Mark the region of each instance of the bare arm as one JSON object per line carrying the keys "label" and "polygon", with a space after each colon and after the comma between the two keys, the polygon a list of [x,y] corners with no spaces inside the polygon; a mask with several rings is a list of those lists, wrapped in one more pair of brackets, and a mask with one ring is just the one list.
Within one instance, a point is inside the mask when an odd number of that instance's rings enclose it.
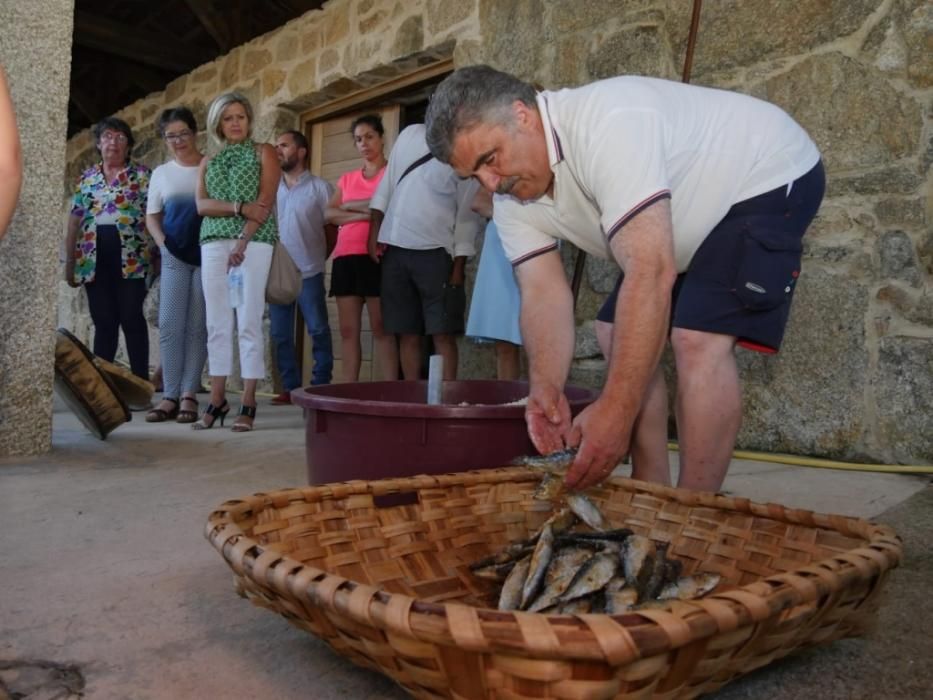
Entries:
{"label": "bare arm", "polygon": [[325,259],[330,257],[336,245],[338,233],[338,228],[331,224],[325,224],[324,228],[326,252]]}
{"label": "bare arm", "polygon": [[80,225],[80,218],[73,214],[69,214],[67,221],[65,236],[64,249],[65,260],[64,279],[71,287],[75,287],[79,286],[74,278],[75,258],[75,248]]}
{"label": "bare arm", "polygon": [[[205,176],[207,166],[211,159],[205,155],[199,167],[198,185],[196,189],[196,204],[199,215],[215,217],[237,216],[237,202],[214,199],[209,197],[206,189]],[[255,220],[257,225],[254,230],[265,221],[271,210],[268,204],[264,207],[257,197],[257,202],[241,202],[239,215],[245,218]],[[266,172],[266,157],[264,148],[261,164],[262,172]],[[277,161],[275,161],[275,169],[280,172]],[[262,191],[262,181],[259,189]],[[272,201],[274,202],[274,187]]]}
{"label": "bare arm", "polygon": [[370,223],[369,234],[367,244],[367,250],[370,258],[375,262],[379,263],[378,240],[379,233],[384,219],[384,214],[381,210],[375,209],[370,209]]}
{"label": "bare arm", "polygon": [[[259,193],[256,200],[248,205],[244,205],[244,216],[246,206],[256,207],[265,211],[267,217],[275,202],[276,190],[281,177],[281,170],[273,147],[268,144],[261,144],[261,165]],[[266,218],[258,220],[249,216],[246,220],[236,244],[229,256],[229,266],[233,267],[241,264],[244,259],[247,246]]]}
{"label": "bare arm", "polygon": [[205,178],[206,170],[211,158],[205,156],[201,161],[199,166],[198,179],[196,190],[196,206],[199,215],[204,216],[220,217],[225,216],[236,216],[235,203],[209,198],[207,192]]}
{"label": "bare arm", "polygon": [[368,217],[371,199],[358,199],[356,200],[348,200],[341,203],[341,210],[363,213]]}
{"label": "bare arm", "polygon": [[0,66],[0,184],[0,240],[4,235],[15,210],[22,182],[22,160],[20,142],[15,119],[14,105],[11,100],[4,71]]}
{"label": "bare arm", "polygon": [[522,299],[520,322],[523,341],[528,354],[530,390],[525,416],[530,438],[538,450],[545,454],[564,448],[571,427],[569,406],[563,392],[573,356],[575,330],[572,295],[559,254],[555,249],[525,261],[515,268]]}
{"label": "bare arm", "polygon": [[165,234],[162,228],[163,213],[162,211],[146,215],[146,227],[149,233],[155,242],[157,246],[163,246],[165,243]]}
{"label": "bare arm", "polygon": [[369,210],[349,210],[344,206],[350,202],[343,203],[341,188],[337,187],[329,202],[325,211],[325,219],[328,224],[332,224],[338,226],[355,221],[364,221],[369,219]]}
{"label": "bare arm", "polygon": [[626,272],[616,305],[611,354],[605,384],[601,395],[574,420],[572,441],[580,441],[580,451],[567,476],[568,487],[587,488],[606,478],[629,448],[633,425],[639,412],[648,383],[659,362],[668,334],[672,286],[676,278],[670,203],[666,198],[650,206],[636,216],[609,243],[614,256]]}

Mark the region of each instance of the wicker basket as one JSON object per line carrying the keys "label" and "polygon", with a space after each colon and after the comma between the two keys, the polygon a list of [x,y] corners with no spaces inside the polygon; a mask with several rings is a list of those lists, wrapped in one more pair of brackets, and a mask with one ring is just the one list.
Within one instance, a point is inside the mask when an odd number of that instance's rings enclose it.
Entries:
{"label": "wicker basket", "polygon": [[[872,616],[885,576],[900,561],[901,541],[889,528],[853,518],[830,516],[617,478],[596,489],[594,499],[610,522],[670,544],[669,553],[683,562],[686,574],[699,570],[721,573],[726,582],[705,599],[622,615],[549,615],[495,610],[493,584],[471,576],[466,565],[536,530],[549,514],[550,505],[530,498],[540,474],[519,467],[446,475],[345,483],[278,491],[227,502],[209,518],[205,534],[235,572],[238,591],[258,605],[277,611],[293,624],[316,635],[361,666],[383,671],[417,698],[687,698],[715,690],[732,679],[805,646],[861,633]],[[409,500],[407,504],[385,506],[385,498]]]}

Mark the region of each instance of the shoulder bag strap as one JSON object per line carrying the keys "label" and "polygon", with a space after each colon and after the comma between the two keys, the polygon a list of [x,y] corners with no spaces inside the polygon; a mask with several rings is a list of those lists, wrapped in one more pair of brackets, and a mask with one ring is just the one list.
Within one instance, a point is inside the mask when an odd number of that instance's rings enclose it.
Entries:
{"label": "shoulder bag strap", "polygon": [[411,172],[428,161],[432,159],[433,155],[429,152],[421,157],[417,160],[410,164],[407,169],[403,172],[396,185],[397,187],[405,177]]}

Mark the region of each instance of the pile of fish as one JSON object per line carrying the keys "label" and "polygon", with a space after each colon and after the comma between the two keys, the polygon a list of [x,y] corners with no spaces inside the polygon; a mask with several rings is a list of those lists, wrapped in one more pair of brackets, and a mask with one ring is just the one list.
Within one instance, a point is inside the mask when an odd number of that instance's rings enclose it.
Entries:
{"label": "pile of fish", "polygon": [[682,562],[667,556],[668,543],[657,543],[628,529],[607,529],[604,518],[593,502],[584,493],[563,491],[563,475],[573,458],[573,450],[568,450],[543,458],[525,458],[519,463],[545,470],[545,475],[533,496],[563,504],[531,538],[509,545],[501,551],[474,563],[469,567],[475,576],[503,583],[497,604],[500,610],[520,610],[550,614],[606,613],[619,614],[638,609],[665,605],[664,601],[698,598],[713,590],[721,580],[719,575],[704,572],[682,577]]}

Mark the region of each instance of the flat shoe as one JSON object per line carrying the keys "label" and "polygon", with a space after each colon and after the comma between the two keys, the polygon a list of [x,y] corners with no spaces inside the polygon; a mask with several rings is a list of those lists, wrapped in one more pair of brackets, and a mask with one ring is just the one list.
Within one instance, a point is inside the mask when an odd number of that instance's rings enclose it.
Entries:
{"label": "flat shoe", "polygon": [[196,409],[192,410],[180,409],[177,413],[176,422],[185,424],[190,423],[195,423],[198,419],[198,403],[195,399],[188,397],[183,397],[181,400],[182,404],[186,401],[193,403]]}
{"label": "flat shoe", "polygon": [[162,401],[170,402],[175,404],[175,406],[172,410],[168,411],[159,408],[155,408],[147,412],[145,419],[146,422],[151,423],[164,422],[168,420],[176,418],[179,413],[179,400],[177,399],[167,397],[163,397]]}

